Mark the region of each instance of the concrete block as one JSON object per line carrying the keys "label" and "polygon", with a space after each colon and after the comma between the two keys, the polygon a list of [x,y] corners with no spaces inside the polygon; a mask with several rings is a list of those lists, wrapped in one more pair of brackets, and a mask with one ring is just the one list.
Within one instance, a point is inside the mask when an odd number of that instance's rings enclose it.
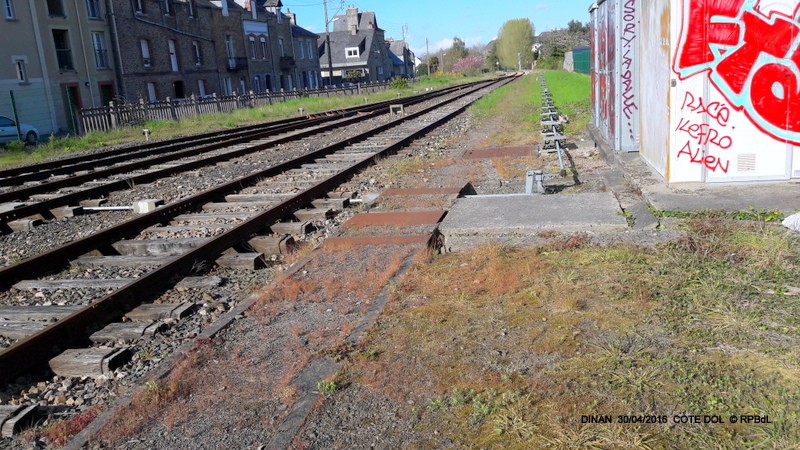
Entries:
{"label": "concrete block", "polygon": [[164,205],[164,199],[145,199],[134,202],[133,207],[133,212],[138,214],[142,214],[147,213],[154,211],[158,207]]}

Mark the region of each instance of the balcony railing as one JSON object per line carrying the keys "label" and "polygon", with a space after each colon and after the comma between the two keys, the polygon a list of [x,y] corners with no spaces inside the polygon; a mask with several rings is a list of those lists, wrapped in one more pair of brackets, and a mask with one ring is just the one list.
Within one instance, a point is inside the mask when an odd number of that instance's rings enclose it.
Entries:
{"label": "balcony railing", "polygon": [[295,61],[293,57],[289,56],[282,56],[279,61],[280,69],[283,70],[290,70],[295,67]]}
{"label": "balcony railing", "polygon": [[71,54],[71,50],[66,49],[59,49],[61,50],[56,50],[58,66],[60,71],[73,71],[74,67],[73,60]]}
{"label": "balcony railing", "polygon": [[247,57],[229,57],[227,67],[229,71],[243,70],[247,68]]}

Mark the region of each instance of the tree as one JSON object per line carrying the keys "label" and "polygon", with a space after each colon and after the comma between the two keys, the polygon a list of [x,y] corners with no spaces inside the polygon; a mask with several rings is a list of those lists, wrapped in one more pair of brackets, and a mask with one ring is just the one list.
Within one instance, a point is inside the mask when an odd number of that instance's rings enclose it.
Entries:
{"label": "tree", "polygon": [[453,55],[453,60],[459,60],[467,57],[469,53],[463,40],[456,36],[453,39],[453,43],[451,48],[446,52]]}
{"label": "tree", "polygon": [[496,43],[496,47],[497,55],[503,67],[518,67],[518,57],[519,55],[523,67],[527,67],[533,63],[533,53],[534,29],[533,24],[527,19],[515,19],[505,22],[501,28]]}
{"label": "tree", "polygon": [[429,59],[429,64],[432,72],[437,72],[440,68],[439,58],[436,56],[431,56]]}
{"label": "tree", "polygon": [[462,73],[468,76],[472,76],[476,75],[480,73],[483,66],[483,59],[478,55],[470,55],[454,62],[451,69],[455,72]]}
{"label": "tree", "polygon": [[499,58],[497,52],[497,41],[491,41],[486,47],[485,56],[486,66],[491,70],[495,70],[499,69]]}

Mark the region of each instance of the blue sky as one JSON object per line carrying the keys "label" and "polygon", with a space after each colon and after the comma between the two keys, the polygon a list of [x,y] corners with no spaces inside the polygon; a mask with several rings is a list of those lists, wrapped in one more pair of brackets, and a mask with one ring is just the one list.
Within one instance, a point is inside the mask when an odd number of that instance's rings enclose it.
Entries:
{"label": "blue sky", "polygon": [[[500,0],[488,1],[466,0],[350,0],[344,2],[345,7],[352,4],[362,11],[374,11],[377,16],[378,25],[385,30],[388,38],[403,39],[403,25],[407,26],[409,44],[418,56],[425,53],[425,42],[427,37],[432,53],[442,47],[449,47],[454,36],[461,38],[470,46],[479,43],[487,43],[494,38],[505,21],[517,18],[530,18],[536,33],[566,26],[570,20],[575,19],[585,22],[589,21],[588,9],[592,1],[588,0]],[[297,14],[298,25],[315,32],[324,32],[324,13],[322,0],[282,0],[285,12],[287,8]],[[328,4],[330,17],[339,8],[341,1],[330,0]]]}

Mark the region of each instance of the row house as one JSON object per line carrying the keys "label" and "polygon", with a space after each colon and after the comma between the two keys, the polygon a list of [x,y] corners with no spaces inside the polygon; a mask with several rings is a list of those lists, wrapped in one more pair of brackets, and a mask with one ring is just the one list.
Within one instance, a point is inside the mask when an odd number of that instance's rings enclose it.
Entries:
{"label": "row house", "polygon": [[2,8],[0,19],[0,56],[0,115],[13,116],[12,95],[20,121],[36,126],[43,135],[61,131],[78,132],[78,112],[81,108],[98,106],[109,103],[116,94],[115,66],[109,49],[112,41],[104,2],[97,0],[40,0],[35,2],[19,0],[0,0]]}
{"label": "row house", "polygon": [[81,108],[107,105],[114,99],[130,102],[197,96],[319,87],[319,67],[316,56],[312,58],[318,36],[296,25],[295,14],[281,12],[281,0],[1,0],[0,40],[6,44],[0,47],[0,115],[12,115],[11,92],[21,121],[36,126],[42,134],[66,132],[80,133],[78,115]]}
{"label": "row house", "polygon": [[219,49],[211,25],[218,26],[217,8],[208,2],[197,0],[176,1],[168,0],[111,0],[111,26],[120,51],[115,52],[120,75],[120,95],[125,101],[132,102],[142,99],[152,102],[164,98],[183,98],[193,94],[201,96],[220,90],[223,76],[229,73],[219,71]]}
{"label": "row house", "polygon": [[[385,32],[378,26],[375,12],[360,12],[356,7],[348,7],[345,15],[338,15],[333,18],[334,29],[330,32],[322,34],[318,40],[319,62],[324,79],[329,77],[334,85],[343,82],[370,82],[387,80],[391,78],[393,65],[389,50],[389,45],[385,39]],[[326,37],[330,37],[330,50],[327,45]]]}
{"label": "row house", "polygon": [[415,56],[405,40],[394,40],[390,38],[387,40],[389,44],[389,51],[393,66],[391,76],[393,77],[410,78],[415,78]]}

